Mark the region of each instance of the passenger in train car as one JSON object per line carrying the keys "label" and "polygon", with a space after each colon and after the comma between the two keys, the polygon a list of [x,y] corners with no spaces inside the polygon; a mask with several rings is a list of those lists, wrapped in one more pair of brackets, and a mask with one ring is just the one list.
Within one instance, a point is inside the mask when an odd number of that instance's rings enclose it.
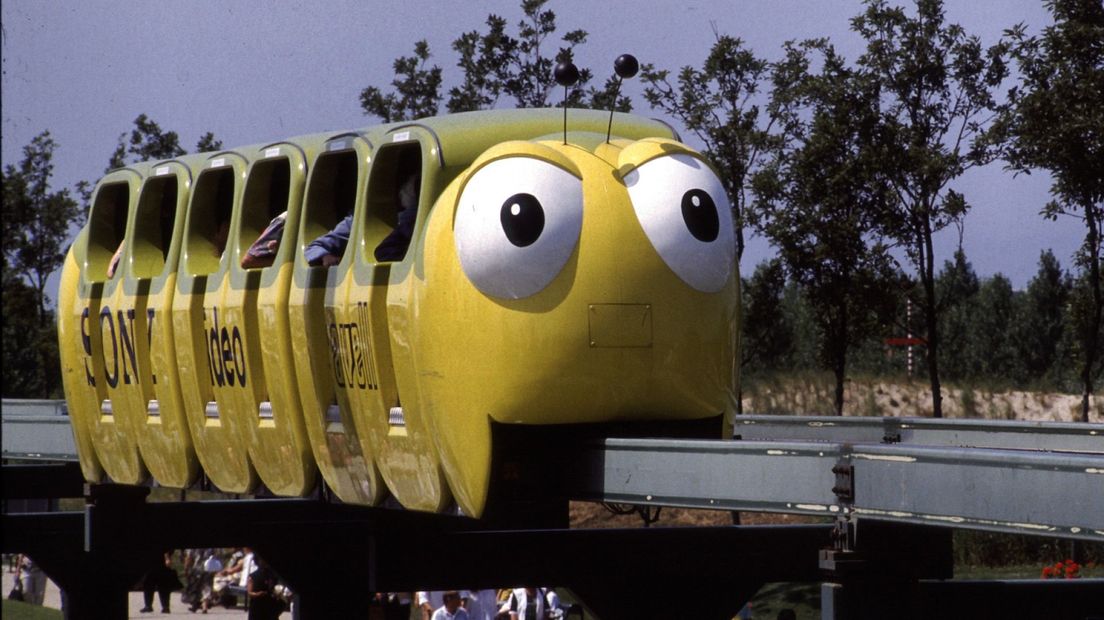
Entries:
{"label": "passenger in train car", "polygon": [[397,226],[380,243],[374,250],[374,256],[378,262],[390,262],[400,260],[405,256],[413,234],[413,229],[416,219],[421,176],[420,171],[407,161],[399,177],[405,179],[399,187],[397,199]]}
{"label": "passenger in train car", "polygon": [[[229,234],[230,223],[229,218],[221,220],[214,238],[214,256],[221,257],[225,249]],[[106,277],[111,278],[116,270],[119,260],[124,250],[126,241],[124,239],[119,245],[109,264]]]}
{"label": "passenger in train car", "polygon": [[[390,262],[401,260],[405,255],[413,234],[413,230],[416,219],[421,177],[418,162],[405,161],[401,165],[398,178],[403,179],[399,185],[396,200],[397,212],[397,225],[380,243],[374,250],[375,259],[380,262]],[[349,213],[332,230],[311,242],[305,251],[304,255],[309,265],[330,267],[339,263],[347,245],[351,231],[353,213]]]}
{"label": "passenger in train car", "polygon": [[270,221],[268,225],[262,232],[254,243],[250,246],[241,260],[241,268],[246,269],[253,269],[267,267],[273,264],[283,232],[287,214],[286,210]]}
{"label": "passenger in train car", "polygon": [[214,240],[214,255],[217,257],[221,257],[225,249],[229,235],[230,223],[229,215],[227,217],[219,222],[219,225]]}
{"label": "passenger in train car", "polygon": [[330,267],[339,263],[347,245],[351,231],[352,219],[352,212],[343,218],[333,229],[317,238],[309,244],[304,253],[308,265]]}
{"label": "passenger in train car", "polygon": [[115,252],[111,258],[108,266],[106,275],[109,279],[113,277],[121,258],[123,252],[125,248],[125,239],[120,242]]}
{"label": "passenger in train car", "polygon": [[[166,252],[171,242],[173,222],[175,213],[175,209],[161,210],[159,219],[160,227],[159,232],[162,238],[161,244]],[[113,277],[117,269],[126,245],[126,241],[124,237],[120,242],[111,258],[107,269],[106,276],[109,279]],[[225,240],[228,236],[229,222],[225,222],[226,232],[222,237],[222,246],[225,246]]]}
{"label": "passenger in train car", "polygon": [[[215,249],[214,256],[221,256],[225,248],[229,233],[230,222],[228,218],[221,221],[214,240]],[[107,278],[111,278],[117,269],[127,241],[124,238],[119,244],[109,263],[107,271]],[[275,254],[275,250],[273,250],[273,255]],[[271,258],[268,263],[271,264]]]}

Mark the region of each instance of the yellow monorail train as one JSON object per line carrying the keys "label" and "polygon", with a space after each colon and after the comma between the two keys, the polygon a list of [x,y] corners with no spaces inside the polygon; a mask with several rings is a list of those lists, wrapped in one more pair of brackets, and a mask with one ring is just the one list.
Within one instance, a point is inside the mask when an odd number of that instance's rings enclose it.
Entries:
{"label": "yellow monorail train", "polygon": [[[607,139],[607,113],[572,109],[564,127],[560,109],[473,112],[281,141],[130,166],[107,174],[96,186],[87,223],[68,252],[59,290],[59,328],[65,392],[86,480],[189,488],[203,472],[220,491],[246,494],[262,484],[275,495],[300,496],[313,492],[320,475],[341,501],[377,505],[390,493],[406,508],[439,512],[455,501],[467,515],[482,515],[492,490],[496,427],[531,429],[530,440],[541,441],[540,429],[707,423],[714,437],[730,431],[735,400],[739,284],[730,209],[722,185],[705,161],[661,122],[616,114]],[[377,261],[373,250],[397,226],[399,170],[406,161],[420,169],[413,237],[401,260]],[[351,214],[348,248],[333,266],[311,266],[303,256],[309,244]],[[284,211],[286,222],[272,266],[246,270],[240,260],[271,219]]]}

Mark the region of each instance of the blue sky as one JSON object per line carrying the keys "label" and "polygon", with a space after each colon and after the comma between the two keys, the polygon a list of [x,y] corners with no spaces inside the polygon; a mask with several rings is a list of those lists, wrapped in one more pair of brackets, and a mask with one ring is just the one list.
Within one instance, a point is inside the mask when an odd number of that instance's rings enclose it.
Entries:
{"label": "blue sky", "polygon": [[[71,187],[79,180],[99,177],[118,138],[141,112],[180,135],[183,146],[191,149],[203,131],[213,131],[228,147],[305,133],[363,126],[376,122],[360,112],[359,93],[366,85],[386,86],[393,77],[391,63],[397,56],[410,54],[415,40],[428,40],[435,63],[445,69],[445,87],[455,83],[459,73],[449,44],[462,32],[482,28],[488,12],[504,16],[513,27],[522,17],[519,0],[460,2],[413,0],[394,2],[342,0],[323,3],[195,0],[183,3],[146,2],[6,0],[0,6],[2,25],[2,164],[18,163],[23,145],[48,128],[60,146],[55,158],[54,188]],[[593,69],[599,81],[611,71],[613,58],[626,51],[663,69],[701,64],[714,40],[713,31],[741,38],[760,56],[777,60],[785,40],[829,36],[846,57],[853,59],[861,52],[861,41],[849,29],[849,20],[863,8],[856,0],[693,1],[551,0],[561,33],[580,28],[589,31],[589,41],[580,48],[576,63]],[[967,174],[954,185],[973,206],[962,236],[967,255],[981,275],[1003,272],[1020,289],[1035,273],[1040,251],[1050,247],[1065,267],[1083,237],[1081,222],[1068,218],[1053,224],[1037,215],[1048,199],[1049,180],[1045,174],[1014,178],[997,164]],[[947,0],[947,17],[991,45],[1006,27],[1024,21],[1033,32],[1050,22],[1042,3],[1029,0]],[[745,276],[772,251],[763,240],[752,239],[741,267]],[[935,256],[940,263],[949,258],[958,242],[957,230],[941,234]],[[641,98],[638,81],[626,84],[637,112],[658,117]]]}

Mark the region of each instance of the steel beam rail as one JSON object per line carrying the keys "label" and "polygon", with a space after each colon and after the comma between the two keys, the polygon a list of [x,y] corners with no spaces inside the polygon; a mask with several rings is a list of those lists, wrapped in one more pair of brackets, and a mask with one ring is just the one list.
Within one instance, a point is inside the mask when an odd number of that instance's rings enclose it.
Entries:
{"label": "steel beam rail", "polygon": [[571,487],[574,499],[633,504],[850,517],[1051,536],[1104,542],[1104,456],[991,449],[840,443],[610,439],[588,446],[576,461]]}
{"label": "steel beam rail", "polygon": [[[585,446],[567,469],[564,492],[577,499],[638,504],[838,516],[1005,531],[1104,541],[1104,425],[883,418],[745,416],[737,420],[737,436],[792,438],[788,441],[713,441],[610,439]],[[3,400],[3,458],[75,462],[77,456],[64,402]]]}
{"label": "steel beam rail", "polygon": [[76,462],[78,458],[72,429],[65,402],[60,400],[42,400],[2,399],[2,458],[9,459]]}
{"label": "steel beam rail", "polygon": [[866,418],[827,416],[748,415],[736,417],[735,434],[737,438],[749,440],[818,441],[837,442],[896,443],[952,447],[971,447],[1104,454],[1104,424],[984,420],[940,419],[905,417]]}

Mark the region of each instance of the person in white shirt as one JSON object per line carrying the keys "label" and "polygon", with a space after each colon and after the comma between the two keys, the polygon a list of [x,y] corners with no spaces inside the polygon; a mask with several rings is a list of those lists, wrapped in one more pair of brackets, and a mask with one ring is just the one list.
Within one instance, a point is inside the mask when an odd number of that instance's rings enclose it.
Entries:
{"label": "person in white shirt", "polygon": [[532,587],[515,588],[501,608],[500,612],[508,612],[510,620],[546,620],[546,612],[548,608],[545,589]]}
{"label": "person in white shirt", "polygon": [[29,556],[21,554],[17,560],[17,571],[15,579],[23,589],[23,601],[32,605],[43,605],[47,579],[46,575],[38,564],[33,561]]}
{"label": "person in white shirt", "polygon": [[465,607],[471,620],[494,620],[498,611],[499,605],[496,591],[492,589],[487,589],[467,592],[461,592],[462,598],[466,598],[466,602]]}
{"label": "person in white shirt", "polygon": [[417,608],[421,610],[421,618],[424,620],[430,620],[434,611],[443,605],[443,591],[420,591],[415,593],[415,604]]}
{"label": "person in white shirt", "polygon": [[443,593],[443,605],[434,612],[431,620],[469,620],[468,612],[460,606],[461,598],[458,591],[448,591]]}
{"label": "person in white shirt", "polygon": [[247,587],[249,577],[257,568],[254,558],[254,553],[249,548],[245,548],[247,552],[242,561],[242,567],[238,581],[238,585],[243,588]]}

